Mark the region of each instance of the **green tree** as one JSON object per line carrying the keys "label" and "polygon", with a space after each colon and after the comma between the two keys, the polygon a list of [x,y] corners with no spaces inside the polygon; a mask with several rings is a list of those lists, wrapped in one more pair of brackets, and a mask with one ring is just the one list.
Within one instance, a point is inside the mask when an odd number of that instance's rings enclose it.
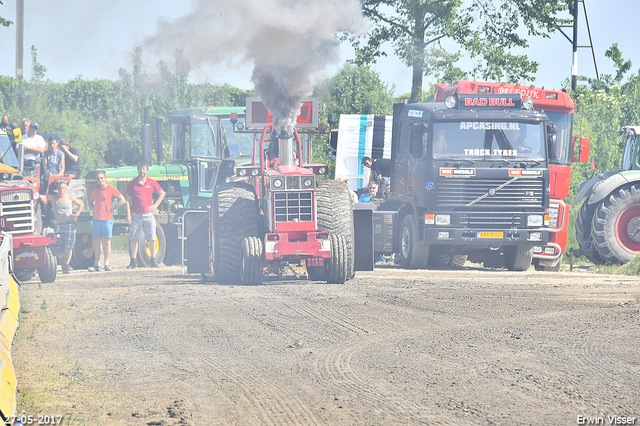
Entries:
{"label": "green tree", "polygon": [[362,0],[364,15],[372,21],[373,27],[365,40],[355,39],[356,63],[371,63],[381,56],[385,56],[384,47],[387,42],[392,43],[396,55],[413,70],[411,102],[419,102],[422,97],[422,81],[425,74],[437,77],[446,82],[451,82],[469,75],[458,65],[463,56],[470,58],[475,65],[471,71],[472,75],[486,79],[516,82],[520,79],[532,79],[539,63],[528,59],[526,54],[519,55],[511,53],[512,48],[528,48],[528,41],[522,36],[523,30],[529,36],[547,36],[569,21],[556,18],[557,13],[568,8],[566,0],[476,0],[472,2],[457,0]]}
{"label": "green tree", "polygon": [[31,76],[30,81],[33,83],[38,82],[42,82],[46,73],[47,68],[38,62],[37,57],[37,50],[33,44],[31,47],[31,53],[32,65]]}
{"label": "green tree", "polygon": [[[0,18],[0,25],[5,26],[3,27],[8,27],[13,24],[13,22],[1,17]],[[0,5],[3,5],[3,3],[4,2],[0,1]]]}

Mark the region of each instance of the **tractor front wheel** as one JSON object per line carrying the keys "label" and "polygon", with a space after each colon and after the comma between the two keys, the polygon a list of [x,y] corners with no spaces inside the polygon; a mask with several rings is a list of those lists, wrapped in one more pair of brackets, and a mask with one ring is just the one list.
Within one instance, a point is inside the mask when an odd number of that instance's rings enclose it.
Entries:
{"label": "tractor front wheel", "polygon": [[258,285],[262,283],[263,279],[264,260],[263,259],[263,246],[262,241],[260,238],[253,236],[243,238],[242,243],[242,266],[240,270],[242,283],[246,285]]}

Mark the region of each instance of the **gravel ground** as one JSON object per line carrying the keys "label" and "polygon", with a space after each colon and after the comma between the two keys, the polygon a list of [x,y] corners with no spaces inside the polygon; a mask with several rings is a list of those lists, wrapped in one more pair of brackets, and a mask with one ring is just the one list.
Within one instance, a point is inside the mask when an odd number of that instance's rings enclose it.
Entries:
{"label": "gravel ground", "polygon": [[180,267],[126,271],[127,254],[115,253],[112,272],[90,273],[77,270],[46,286],[33,281],[22,284],[20,326],[13,348],[19,391],[19,413],[64,415],[65,424],[92,425],[416,425],[579,425],[579,416],[592,417],[623,416],[640,417],[640,286],[637,278],[574,272],[556,273],[489,271],[470,267],[455,271],[409,271],[383,266],[339,286],[301,280],[269,281],[260,286],[224,286],[200,283],[196,276],[182,276]]}

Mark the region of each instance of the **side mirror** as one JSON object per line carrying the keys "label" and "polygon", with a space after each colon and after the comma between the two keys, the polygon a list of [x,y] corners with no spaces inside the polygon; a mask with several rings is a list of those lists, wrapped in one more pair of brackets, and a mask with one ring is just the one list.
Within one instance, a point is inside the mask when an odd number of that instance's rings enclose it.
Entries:
{"label": "side mirror", "polygon": [[[579,162],[584,163],[588,162],[589,158],[590,150],[590,138],[574,136],[571,147],[571,162]],[[577,156],[575,150],[577,140],[579,143]]]}
{"label": "side mirror", "polygon": [[410,152],[413,158],[421,158],[423,150],[423,137],[425,133],[426,129],[423,123],[413,123],[411,126]]}

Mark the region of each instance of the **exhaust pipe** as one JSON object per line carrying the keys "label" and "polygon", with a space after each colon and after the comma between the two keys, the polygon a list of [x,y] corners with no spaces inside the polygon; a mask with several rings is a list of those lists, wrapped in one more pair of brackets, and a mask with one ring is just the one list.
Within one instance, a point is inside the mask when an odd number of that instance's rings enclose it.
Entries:
{"label": "exhaust pipe", "polygon": [[283,130],[278,134],[279,140],[279,164],[283,166],[294,165],[293,148],[293,131]]}

